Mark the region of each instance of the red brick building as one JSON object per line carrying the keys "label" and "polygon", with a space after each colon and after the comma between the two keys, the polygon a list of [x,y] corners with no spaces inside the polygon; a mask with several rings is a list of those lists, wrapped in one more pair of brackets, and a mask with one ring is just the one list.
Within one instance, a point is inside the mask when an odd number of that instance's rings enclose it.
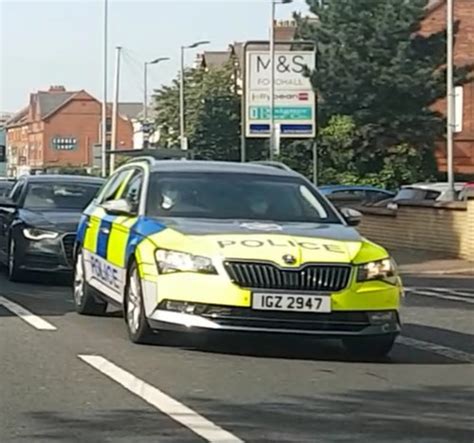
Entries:
{"label": "red brick building", "polygon": [[[474,79],[463,86],[463,127],[461,132],[455,134],[454,141],[454,163],[456,172],[464,174],[474,174]],[[474,64],[474,0],[454,0],[454,12],[455,20],[459,22],[459,30],[456,38],[454,56],[455,66],[462,66],[468,64]],[[428,7],[428,15],[422,26],[422,33],[426,35],[446,29],[446,0],[432,0]],[[446,171],[446,141],[438,143],[437,152],[438,163],[440,171]],[[446,99],[441,99],[434,105],[434,109],[446,115]]]}
{"label": "red brick building", "polygon": [[[48,90],[30,94],[30,100],[28,106],[15,115],[6,125],[7,133],[7,152],[10,175],[15,175],[23,169],[29,170],[52,168],[68,166],[81,167],[93,167],[93,147],[101,142],[101,103],[85,91],[66,91],[64,87],[53,86]],[[133,132],[132,123],[126,115],[120,114],[118,121],[118,128],[117,147],[131,148],[133,139]]]}

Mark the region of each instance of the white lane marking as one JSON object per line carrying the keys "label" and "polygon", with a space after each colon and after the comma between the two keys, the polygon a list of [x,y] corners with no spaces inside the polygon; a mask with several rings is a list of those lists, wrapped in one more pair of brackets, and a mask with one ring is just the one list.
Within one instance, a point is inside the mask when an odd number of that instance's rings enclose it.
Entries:
{"label": "white lane marking", "polygon": [[472,300],[468,298],[461,296],[451,295],[430,290],[413,288],[406,288],[406,291],[411,295],[416,295],[423,296],[432,297],[440,299],[456,301],[464,302],[470,304],[474,304],[474,296]]}
{"label": "white lane marking", "polygon": [[450,291],[453,293],[453,294],[463,296],[470,297],[474,298],[474,292],[465,292],[465,290],[454,289]]}
{"label": "white lane marking", "polygon": [[17,303],[12,301],[7,298],[0,296],[0,304],[23,320],[30,325],[39,330],[50,331],[54,331],[58,329],[50,323],[38,316],[29,311],[25,308]]}
{"label": "white lane marking", "polygon": [[459,361],[463,362],[474,363],[474,354],[469,353],[459,350],[441,345],[436,344],[404,336],[397,337],[397,343],[424,351],[434,353],[446,357],[450,359]]}
{"label": "white lane marking", "polygon": [[215,424],[153,386],[136,377],[132,374],[124,370],[101,356],[95,355],[77,355],[80,359],[121,385],[125,388],[162,412],[171,418],[189,429],[209,442],[216,443],[243,443],[243,440],[226,431]]}
{"label": "white lane marking", "polygon": [[416,287],[412,289],[416,291],[419,290],[424,290],[433,291],[442,294],[448,294],[448,295],[452,294],[467,297],[474,297],[474,291],[470,292],[469,293],[469,289],[458,288],[454,288],[424,287]]}

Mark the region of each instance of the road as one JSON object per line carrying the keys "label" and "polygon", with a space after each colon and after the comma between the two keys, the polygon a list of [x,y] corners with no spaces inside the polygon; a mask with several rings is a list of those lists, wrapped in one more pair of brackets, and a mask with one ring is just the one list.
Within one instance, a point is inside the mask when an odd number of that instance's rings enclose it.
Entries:
{"label": "road", "polygon": [[173,336],[166,344],[134,345],[128,341],[123,320],[116,311],[102,318],[77,316],[74,312],[68,285],[10,284],[2,274],[0,280],[0,442],[120,442],[296,442],[474,442],[474,289],[472,279],[458,277],[442,278],[406,278],[406,285],[410,288],[403,307],[404,333],[389,358],[381,362],[357,361],[346,358],[337,342],[262,340],[247,338],[199,341]]}

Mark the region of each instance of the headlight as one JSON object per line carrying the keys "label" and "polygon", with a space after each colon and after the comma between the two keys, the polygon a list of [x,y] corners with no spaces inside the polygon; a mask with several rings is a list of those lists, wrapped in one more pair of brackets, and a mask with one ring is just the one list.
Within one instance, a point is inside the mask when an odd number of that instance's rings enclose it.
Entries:
{"label": "headlight", "polygon": [[210,258],[177,251],[161,250],[162,249],[156,251],[155,255],[159,272],[162,274],[177,272],[192,272],[210,274],[218,274]]}
{"label": "headlight", "polygon": [[357,281],[360,282],[375,280],[381,280],[391,284],[397,284],[398,273],[397,268],[395,263],[392,259],[388,258],[381,260],[367,263],[359,266],[357,274]]}
{"label": "headlight", "polygon": [[23,231],[23,235],[28,239],[32,240],[36,240],[53,239],[57,238],[59,234],[56,232],[49,231],[35,228],[24,228]]}

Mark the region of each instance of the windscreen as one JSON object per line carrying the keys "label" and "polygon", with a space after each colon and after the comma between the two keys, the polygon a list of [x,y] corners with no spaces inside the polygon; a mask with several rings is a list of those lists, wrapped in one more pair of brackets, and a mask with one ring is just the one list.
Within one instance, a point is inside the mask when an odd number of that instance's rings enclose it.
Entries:
{"label": "windscreen", "polygon": [[147,208],[148,215],[158,217],[175,217],[275,221],[340,223],[340,219],[318,193],[303,180],[298,178],[234,173],[152,173],[151,178]]}
{"label": "windscreen", "polygon": [[421,189],[409,188],[402,188],[397,194],[394,198],[394,201],[407,200],[423,200],[425,196],[426,192],[425,191]]}
{"label": "windscreen", "polygon": [[25,200],[23,206],[28,209],[53,210],[77,210],[82,211],[90,202],[94,197],[100,187],[99,183],[62,182],[61,182],[40,182],[36,183],[30,183],[27,188]]}

